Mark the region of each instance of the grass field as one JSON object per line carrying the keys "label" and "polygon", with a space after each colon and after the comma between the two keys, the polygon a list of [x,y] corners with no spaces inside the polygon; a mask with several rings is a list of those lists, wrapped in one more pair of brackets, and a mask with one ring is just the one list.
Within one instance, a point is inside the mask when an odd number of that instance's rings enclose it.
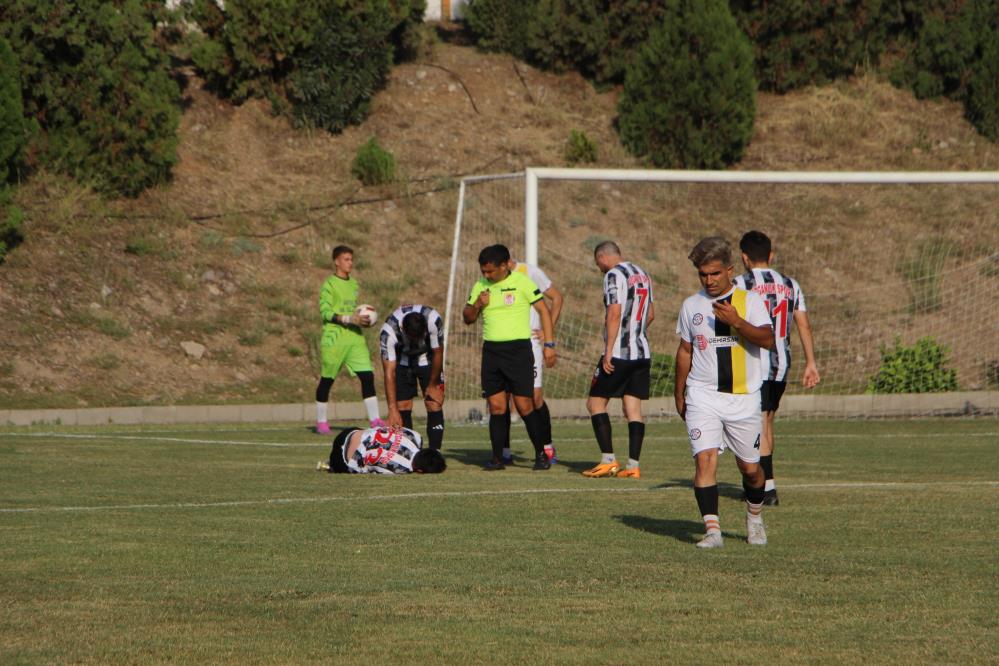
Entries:
{"label": "grass field", "polygon": [[[317,474],[314,463],[327,455],[328,442],[297,426],[0,428],[0,664],[86,662],[395,663],[944,662],[997,663],[999,651],[999,425],[995,420],[926,420],[878,422],[785,421],[778,424],[777,476],[782,504],[764,511],[770,543],[764,548],[747,546],[739,477],[730,453],[720,461],[721,515],[726,547],[705,553],[692,546],[703,530],[690,486],[692,467],[682,426],[675,421],[649,424],[641,481],[583,478],[577,473],[597,460],[588,422],[555,424],[561,463],[547,472],[531,472],[522,425],[514,428],[523,463],[496,474],[479,470],[488,449],[486,428],[450,426],[444,441],[450,469],[443,475],[390,478]],[[619,455],[626,452],[624,425],[615,421]]]}

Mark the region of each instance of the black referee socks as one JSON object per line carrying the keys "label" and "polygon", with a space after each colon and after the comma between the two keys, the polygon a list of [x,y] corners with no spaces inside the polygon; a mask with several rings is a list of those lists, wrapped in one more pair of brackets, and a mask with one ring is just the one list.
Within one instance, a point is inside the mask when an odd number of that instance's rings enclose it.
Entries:
{"label": "black referee socks", "polygon": [[492,413],[489,418],[489,431],[492,450],[494,460],[498,461],[502,459],[503,449],[509,440],[509,432],[510,430],[509,413],[496,415]]}
{"label": "black referee socks", "polygon": [[544,455],[544,446],[547,442],[543,438],[543,418],[539,410],[534,410],[522,418],[524,423],[529,437],[535,450],[536,456]]}

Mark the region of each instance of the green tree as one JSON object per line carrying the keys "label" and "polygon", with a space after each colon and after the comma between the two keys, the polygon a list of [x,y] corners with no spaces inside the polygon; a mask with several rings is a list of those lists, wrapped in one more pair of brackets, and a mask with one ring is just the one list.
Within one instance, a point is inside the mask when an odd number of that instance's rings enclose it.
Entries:
{"label": "green tree", "polygon": [[647,157],[657,167],[694,168],[720,168],[738,161],[751,135],[755,111],[755,83],[751,45],[736,24],[725,3],[720,0],[670,0],[663,23],[653,30],[628,70],[619,104],[619,132],[623,143],[634,155]]}
{"label": "green tree", "polygon": [[11,179],[21,162],[22,154],[28,138],[28,126],[25,120],[19,74],[19,63],[8,42],[0,37],[0,190]]}

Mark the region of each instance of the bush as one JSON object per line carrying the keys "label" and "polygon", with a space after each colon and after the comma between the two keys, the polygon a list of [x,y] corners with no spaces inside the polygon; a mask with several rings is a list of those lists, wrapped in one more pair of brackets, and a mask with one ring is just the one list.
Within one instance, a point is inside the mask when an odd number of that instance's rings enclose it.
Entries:
{"label": "bush", "polygon": [[22,229],[23,214],[21,210],[12,203],[9,189],[0,188],[0,265],[4,262],[7,254],[24,240]]}
{"label": "bush", "polygon": [[472,0],[466,8],[465,19],[469,29],[475,37],[477,45],[485,50],[507,52],[521,59],[526,59],[530,29],[535,20],[535,14],[537,10],[538,0]]}
{"label": "bush", "polygon": [[395,157],[379,145],[375,137],[371,137],[367,142],[359,147],[352,163],[351,170],[352,174],[365,185],[376,185],[391,182],[395,176]]}
{"label": "bush", "polygon": [[646,157],[657,167],[696,168],[720,168],[735,162],[740,158],[751,134],[755,110],[755,83],[751,47],[722,0],[671,0],[663,24],[654,29],[628,71],[619,104],[619,131],[623,143],[633,154]]}
{"label": "bush", "polygon": [[572,129],[566,145],[564,156],[566,160],[570,163],[574,164],[579,163],[594,163],[597,159],[597,150],[596,146],[585,133]]}
{"label": "bush", "polygon": [[0,188],[10,181],[20,165],[23,151],[28,139],[28,127],[24,115],[18,61],[8,42],[0,37]]}
{"label": "bush", "polygon": [[883,0],[843,0],[836,2],[813,0],[732,0],[729,4],[738,24],[753,43],[755,52],[756,76],[762,89],[783,92],[809,84],[822,82],[851,74],[868,60],[876,63],[885,49],[893,15],[889,12],[897,4]]}
{"label": "bush", "polygon": [[135,195],[148,186],[166,180],[176,159],[177,131],[180,114],[180,89],[171,76],[168,56],[154,43],[154,25],[140,0],[121,0],[111,3],[98,0],[81,0],[71,3],[54,0],[20,0],[0,4],[0,36],[8,40],[21,63],[21,88],[26,116],[36,121],[40,131],[32,145],[32,158],[108,193]]}
{"label": "bush", "polygon": [[576,70],[588,77],[594,78],[598,72],[601,54],[606,51],[609,40],[608,26],[605,16],[607,2],[600,0],[539,0],[528,42],[530,60],[545,68],[556,71]]}
{"label": "bush", "polygon": [[921,393],[953,391],[957,389],[956,371],[945,367],[947,363],[947,348],[939,345],[930,336],[919,339],[912,348],[902,345],[900,339],[896,337],[893,349],[881,348],[881,364],[877,373],[869,379],[866,393]]}
{"label": "bush", "polygon": [[290,78],[288,96],[294,107],[294,115],[298,124],[323,128],[333,132],[340,132],[348,125],[361,123],[367,115],[373,95],[384,86],[392,64],[393,49],[385,47],[387,39],[394,26],[386,0],[369,0],[362,9],[351,11],[336,3],[328,3],[322,12],[313,34],[311,47],[297,59],[297,68]]}
{"label": "bush", "polygon": [[999,141],[999,30],[994,30],[988,35],[982,49],[982,57],[972,68],[971,79],[969,83],[966,105],[966,115],[980,133],[992,141]]}

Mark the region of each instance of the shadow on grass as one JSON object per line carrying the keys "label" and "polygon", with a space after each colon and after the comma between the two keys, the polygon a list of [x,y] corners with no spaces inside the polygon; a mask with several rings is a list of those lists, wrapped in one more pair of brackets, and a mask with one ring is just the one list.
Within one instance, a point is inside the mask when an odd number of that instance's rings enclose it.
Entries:
{"label": "shadow on grass", "polygon": [[667,519],[659,519],[636,515],[615,515],[614,519],[631,528],[641,531],[659,535],[671,537],[679,541],[687,543],[695,543],[700,540],[704,532],[704,523],[689,520]]}

